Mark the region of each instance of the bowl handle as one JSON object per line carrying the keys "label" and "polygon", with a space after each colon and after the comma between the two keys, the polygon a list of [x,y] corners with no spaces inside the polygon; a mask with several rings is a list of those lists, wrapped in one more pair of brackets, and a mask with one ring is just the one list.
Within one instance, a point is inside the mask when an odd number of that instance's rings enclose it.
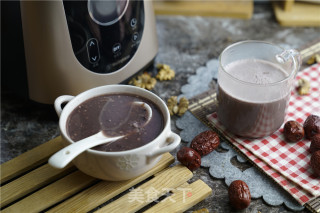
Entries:
{"label": "bowl handle", "polygon": [[59,97],[55,99],[54,106],[56,112],[59,117],[60,117],[61,114],[63,109],[62,108],[62,104],[65,103],[69,102],[70,101],[74,98],[74,96],[66,95],[62,95],[64,96],[59,96]]}
{"label": "bowl handle", "polygon": [[163,154],[167,152],[169,152],[173,150],[180,144],[181,140],[180,136],[177,134],[173,132],[170,132],[167,137],[166,142],[168,145],[159,148],[148,154],[147,155],[148,158],[153,158]]}

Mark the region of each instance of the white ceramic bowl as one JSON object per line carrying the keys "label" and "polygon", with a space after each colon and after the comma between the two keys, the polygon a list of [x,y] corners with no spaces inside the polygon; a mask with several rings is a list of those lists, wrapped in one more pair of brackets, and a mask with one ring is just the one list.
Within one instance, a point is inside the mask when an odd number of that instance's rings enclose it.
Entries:
{"label": "white ceramic bowl", "polygon": [[[166,105],[158,96],[151,92],[137,87],[125,85],[107,85],[88,90],[76,96],[70,96],[66,95],[58,97],[55,101],[54,105],[57,113],[60,117],[59,126],[61,134],[66,146],[74,143],[68,135],[66,129],[66,122],[71,112],[79,105],[83,102],[93,97],[105,94],[116,93],[120,93],[135,94],[150,100],[159,107],[164,119],[164,130],[152,141],[143,146],[131,150],[115,152],[111,152],[97,151],[92,149],[88,149],[73,160],[73,162],[79,170],[89,175],[100,179],[114,181],[118,181],[130,179],[138,176],[153,168],[159,161],[163,153],[171,151],[179,145],[181,140],[180,136],[171,131],[170,115]],[[67,103],[66,105],[62,110],[62,104]]]}

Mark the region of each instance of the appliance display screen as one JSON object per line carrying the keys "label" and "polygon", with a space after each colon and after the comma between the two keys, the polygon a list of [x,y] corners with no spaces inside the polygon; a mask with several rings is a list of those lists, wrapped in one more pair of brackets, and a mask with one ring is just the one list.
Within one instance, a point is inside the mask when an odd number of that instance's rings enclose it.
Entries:
{"label": "appliance display screen", "polygon": [[112,1],[108,0],[103,1],[99,0],[91,0],[87,1],[63,1],[71,41],[73,50],[76,57],[81,64],[89,70],[96,73],[111,73],[120,69],[126,65],[134,55],[137,50],[141,40],[143,32],[145,16],[144,11],[144,5],[143,1],[115,0]]}

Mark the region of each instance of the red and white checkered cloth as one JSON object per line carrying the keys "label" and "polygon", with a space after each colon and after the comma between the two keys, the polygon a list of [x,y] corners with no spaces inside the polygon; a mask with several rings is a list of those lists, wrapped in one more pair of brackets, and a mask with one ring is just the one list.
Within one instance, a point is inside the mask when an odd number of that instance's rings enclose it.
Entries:
{"label": "red and white checkered cloth", "polygon": [[[296,199],[300,204],[304,204],[310,200],[320,195],[320,177],[314,176],[310,164],[311,153],[309,152],[310,140],[305,139],[296,143],[288,143],[284,140],[283,133],[283,126],[272,135],[259,139],[254,139],[250,140],[238,137],[227,132],[225,128],[218,121],[216,112],[207,116],[208,120],[212,122],[216,128],[220,131],[237,147],[259,167],[268,175],[274,179],[278,183]],[[298,95],[296,90],[292,91],[285,121],[291,120],[295,120],[302,124],[309,114],[315,114],[320,116],[320,63],[305,69],[297,74],[296,80],[303,78],[309,81],[311,89],[309,95],[302,96]]]}

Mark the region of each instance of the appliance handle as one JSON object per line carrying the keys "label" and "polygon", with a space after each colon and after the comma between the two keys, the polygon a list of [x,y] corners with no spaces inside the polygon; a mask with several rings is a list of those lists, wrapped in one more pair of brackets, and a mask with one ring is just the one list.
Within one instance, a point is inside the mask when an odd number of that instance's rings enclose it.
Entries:
{"label": "appliance handle", "polygon": [[59,117],[60,117],[61,114],[63,109],[62,108],[62,104],[69,102],[74,98],[74,96],[66,95],[62,95],[64,96],[59,96],[59,97],[55,99],[54,106],[56,112]]}

